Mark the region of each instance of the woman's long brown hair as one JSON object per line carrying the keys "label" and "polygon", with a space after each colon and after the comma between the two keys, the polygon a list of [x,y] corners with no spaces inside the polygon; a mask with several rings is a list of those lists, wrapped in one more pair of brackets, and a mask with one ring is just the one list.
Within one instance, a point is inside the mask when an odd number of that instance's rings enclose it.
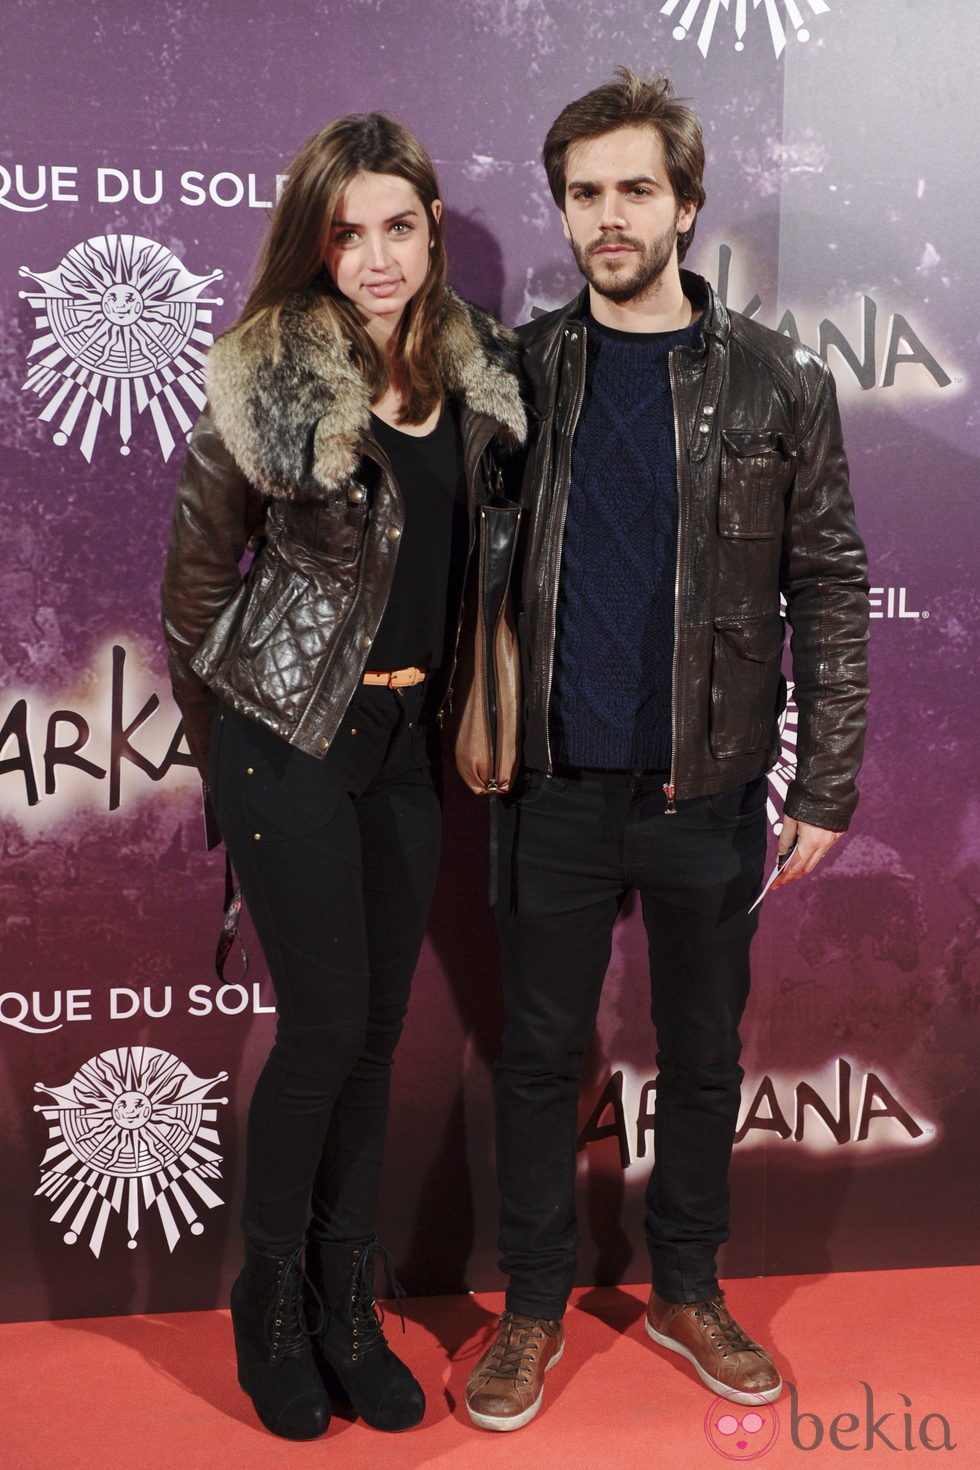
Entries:
{"label": "woman's long brown hair", "polygon": [[443,237],[432,207],[439,194],[433,165],[415,136],[384,113],[346,115],[326,126],[306,143],[289,168],[287,182],[271,220],[253,286],[238,323],[248,328],[265,321],[276,330],[283,307],[296,292],[312,292],[321,298],[318,309],[325,311],[339,340],[349,344],[352,363],[365,379],[373,402],[378,401],[392,384],[389,360],[364,327],[352,304],[337,290],[324,262],[326,243],[343,194],[354,177],[362,172],[397,175],[412,184],[423,204],[432,243],[428,276],[402,315],[397,345],[404,396],[399,418],[404,423],[423,423],[443,399],[436,347],[445,300],[446,255]]}

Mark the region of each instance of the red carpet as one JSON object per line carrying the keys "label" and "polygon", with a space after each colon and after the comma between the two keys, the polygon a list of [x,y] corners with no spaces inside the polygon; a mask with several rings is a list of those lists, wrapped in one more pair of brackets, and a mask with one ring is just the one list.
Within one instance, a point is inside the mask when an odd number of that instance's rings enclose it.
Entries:
{"label": "red carpet", "polygon": [[320,1466],[343,1470],[421,1466],[569,1470],[721,1470],[730,1463],[750,1463],[775,1470],[880,1465],[941,1465],[980,1470],[980,1407],[975,1387],[980,1268],[945,1269],[738,1280],[728,1286],[728,1302],[747,1330],[769,1345],[790,1388],[758,1424],[748,1411],[715,1402],[683,1360],[656,1347],[643,1331],[644,1288],[578,1290],[568,1317],[568,1348],[548,1379],[544,1405],[534,1423],[511,1435],[472,1429],[462,1406],[463,1387],[502,1300],[498,1295],[409,1301],[406,1332],[389,1316],[390,1338],[423,1382],[430,1406],[420,1429],[388,1437],[336,1416],[324,1440],[296,1445],[277,1440],[260,1429],[234,1379],[228,1314],[219,1312],[0,1326],[0,1454],[5,1470],[274,1470]]}

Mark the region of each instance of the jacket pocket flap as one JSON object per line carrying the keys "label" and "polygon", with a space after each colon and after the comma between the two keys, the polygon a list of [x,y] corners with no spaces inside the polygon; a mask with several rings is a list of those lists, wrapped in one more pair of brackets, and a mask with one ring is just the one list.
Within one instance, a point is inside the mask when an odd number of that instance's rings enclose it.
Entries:
{"label": "jacket pocket flap", "polygon": [[727,449],[736,457],[740,459],[758,457],[778,452],[783,459],[795,458],[795,443],[789,436],[773,431],[738,431],[726,429],[722,431],[722,440]]}
{"label": "jacket pocket flap", "polygon": [[785,630],[784,620],[778,613],[764,617],[746,620],[737,623],[715,622],[715,629],[743,657],[756,662],[767,662],[779,656],[783,645]]}

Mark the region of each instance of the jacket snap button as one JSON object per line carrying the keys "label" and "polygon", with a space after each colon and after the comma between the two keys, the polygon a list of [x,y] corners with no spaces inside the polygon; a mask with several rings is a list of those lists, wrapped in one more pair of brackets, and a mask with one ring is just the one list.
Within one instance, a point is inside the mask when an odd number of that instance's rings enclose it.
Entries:
{"label": "jacket snap button", "polygon": [[390,541],[395,541],[400,538],[401,532],[399,528],[395,526],[389,526],[385,534]]}
{"label": "jacket snap button", "polygon": [[708,405],[704,407],[703,412],[705,416],[709,416],[714,414],[715,410],[714,405]]}
{"label": "jacket snap button", "polygon": [[319,748],[325,750],[329,747],[329,740],[325,737],[320,737],[317,742]]}
{"label": "jacket snap button", "polygon": [[253,840],[257,841],[261,841],[261,833],[253,833]]}
{"label": "jacket snap button", "polygon": [[710,424],[702,422],[699,426],[699,432],[706,434],[710,432]]}
{"label": "jacket snap button", "polygon": [[250,776],[254,773],[254,768],[248,767],[246,770],[246,774]]}
{"label": "jacket snap button", "polygon": [[363,635],[360,641],[361,648],[367,649],[371,647],[372,640],[369,635]]}
{"label": "jacket snap button", "polygon": [[352,503],[359,504],[365,499],[365,491],[363,487],[359,486],[355,486],[350,493],[350,500]]}

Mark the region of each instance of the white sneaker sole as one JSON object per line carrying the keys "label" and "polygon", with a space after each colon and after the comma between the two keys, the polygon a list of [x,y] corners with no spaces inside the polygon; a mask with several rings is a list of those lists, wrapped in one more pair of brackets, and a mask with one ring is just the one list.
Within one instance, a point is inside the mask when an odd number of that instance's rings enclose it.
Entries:
{"label": "white sneaker sole", "polygon": [[674,1339],[655,1330],[650,1323],[649,1318],[644,1318],[647,1334],[660,1345],[684,1357],[691,1363],[701,1380],[717,1395],[734,1402],[745,1405],[755,1405],[761,1403],[771,1403],[780,1396],[783,1387],[781,1379],[772,1388],[752,1393],[736,1390],[716,1379],[703,1368],[688,1348]]}
{"label": "white sneaker sole", "polygon": [[[507,1432],[522,1428],[534,1418],[540,1407],[544,1391],[542,1385],[542,1390],[532,1404],[520,1414],[515,1416],[497,1416],[482,1414],[474,1410],[467,1404],[467,1411],[472,1422],[479,1428],[501,1432]],[[558,1350],[544,1369],[546,1373],[559,1362],[564,1352],[565,1344],[564,1339]]]}

